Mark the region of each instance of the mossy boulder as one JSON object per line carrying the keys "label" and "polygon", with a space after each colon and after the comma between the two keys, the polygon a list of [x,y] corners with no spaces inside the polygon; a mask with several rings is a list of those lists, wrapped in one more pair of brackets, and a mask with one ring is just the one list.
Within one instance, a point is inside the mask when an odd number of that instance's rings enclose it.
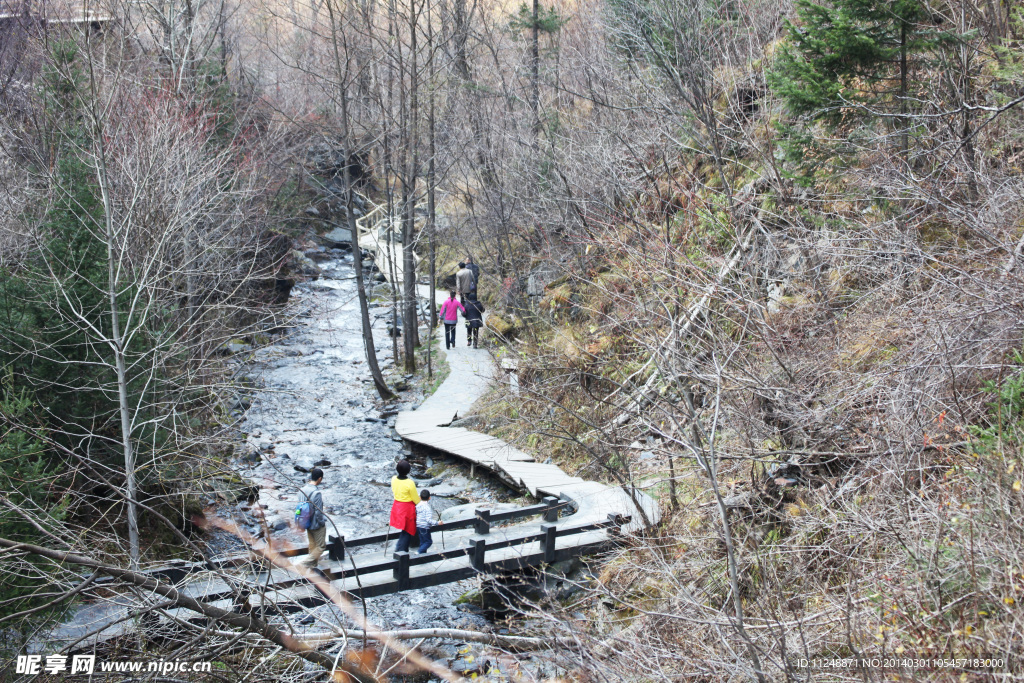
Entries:
{"label": "mossy boulder", "polygon": [[495,314],[490,314],[486,320],[486,325],[488,329],[498,336],[506,339],[510,339],[514,337],[518,331],[517,325],[513,322]]}

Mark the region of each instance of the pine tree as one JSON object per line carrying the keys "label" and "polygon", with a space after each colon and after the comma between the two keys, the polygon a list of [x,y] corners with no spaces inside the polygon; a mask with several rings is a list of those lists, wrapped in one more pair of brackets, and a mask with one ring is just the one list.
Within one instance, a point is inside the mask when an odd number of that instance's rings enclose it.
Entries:
{"label": "pine tree", "polygon": [[521,4],[518,15],[510,20],[509,29],[514,33],[530,30],[531,68],[531,94],[530,99],[533,118],[534,135],[539,134],[541,127],[539,70],[540,64],[540,58],[539,37],[542,32],[550,36],[556,34],[566,22],[553,6],[545,10],[539,0],[533,0],[532,9],[525,3]]}
{"label": "pine tree", "polygon": [[788,23],[788,40],[779,57],[770,81],[774,89],[784,100],[792,114],[803,115],[837,126],[840,122],[891,114],[892,127],[900,132],[900,149],[905,156],[909,145],[909,116],[913,108],[913,75],[929,53],[951,37],[937,29],[925,4],[919,0],[833,0],[826,6],[806,0],[797,0],[798,23]]}
{"label": "pine tree", "polygon": [[[0,506],[0,537],[32,543],[39,542],[42,531],[17,511],[21,509],[37,524],[48,530],[59,524],[64,517],[64,507],[58,496],[51,495],[51,485],[59,470],[58,464],[44,448],[39,436],[28,429],[10,426],[24,423],[28,419],[32,405],[24,390],[18,392],[12,391],[9,378],[0,385],[0,419],[4,423],[0,433],[0,490],[6,498],[5,505]],[[0,618],[47,602],[34,596],[41,588],[30,572],[1,572],[0,577]],[[21,561],[34,563],[40,561],[27,557]],[[47,616],[41,612],[36,617]]]}

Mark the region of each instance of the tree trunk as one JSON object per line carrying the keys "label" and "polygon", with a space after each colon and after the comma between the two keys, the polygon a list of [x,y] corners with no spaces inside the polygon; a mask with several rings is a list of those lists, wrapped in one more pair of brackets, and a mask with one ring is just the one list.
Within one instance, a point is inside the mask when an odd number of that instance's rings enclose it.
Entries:
{"label": "tree trunk", "polygon": [[900,145],[901,156],[906,163],[908,156],[909,144],[907,112],[908,71],[907,44],[907,26],[906,21],[901,21],[900,34],[900,91],[899,95],[901,116],[900,121],[901,130]]}
{"label": "tree trunk", "polygon": [[[369,315],[365,281],[363,274],[361,250],[358,243],[358,228],[354,214],[354,196],[348,162],[351,150],[347,125],[343,151],[345,158],[345,191],[347,222],[350,233],[354,272],[360,309],[363,341],[368,365],[376,390],[382,399],[387,400],[394,398],[395,394],[389,389],[382,375],[376,355],[372,326]],[[343,117],[347,116],[347,106],[343,106]]]}
{"label": "tree trunk", "polygon": [[428,118],[429,154],[427,176],[427,204],[428,211],[427,222],[429,246],[429,330],[427,342],[427,362],[428,378],[432,379],[432,342],[434,331],[437,327],[438,319],[435,303],[436,299],[436,257],[435,242],[436,220],[435,174],[436,132],[434,85],[435,80],[433,52],[434,48],[434,41],[431,16],[428,12],[428,54],[430,54],[430,84],[428,110]]}
{"label": "tree trunk", "polygon": [[406,148],[407,162],[404,174],[403,193],[404,220],[402,245],[403,249],[403,335],[406,372],[414,372],[416,368],[415,350],[418,345],[418,317],[416,289],[415,246],[415,211],[418,168],[418,71],[417,56],[418,40],[416,0],[409,0],[410,58],[409,81],[409,110],[406,135]]}
{"label": "tree trunk", "polygon": [[362,268],[362,258],[358,240],[359,233],[354,213],[354,191],[350,168],[352,157],[353,147],[349,117],[347,85],[345,79],[347,71],[343,69],[338,41],[337,24],[333,2],[328,1],[327,6],[331,21],[331,33],[333,53],[338,81],[338,90],[339,106],[343,129],[343,174],[347,224],[350,234],[354,272],[357,285],[357,293],[360,309],[363,342],[368,365],[376,390],[384,401],[395,397],[384,380],[377,360],[371,320],[369,316],[367,295]]}
{"label": "tree trunk", "polygon": [[471,77],[467,53],[467,47],[469,31],[469,18],[466,12],[466,0],[454,0],[453,22],[454,26],[452,37],[454,48],[454,61],[457,72],[463,81],[469,81]]}
{"label": "tree trunk", "polygon": [[[117,297],[120,287],[118,274],[120,270],[116,261],[115,231],[106,163],[106,151],[103,146],[104,132],[98,118],[94,116],[92,122],[96,159],[95,166],[103,209],[104,230],[108,271],[107,292],[111,322],[111,337],[109,343],[113,351],[118,390],[118,406],[121,429],[121,441],[124,462],[129,544],[129,566],[134,569],[138,568],[140,559],[140,544],[136,504],[137,494],[135,455],[132,439],[131,416],[129,407],[127,366],[125,362],[126,343],[122,334]],[[95,96],[95,79],[90,71],[90,85]]]}
{"label": "tree trunk", "polygon": [[531,104],[533,116],[533,132],[538,136],[541,128],[539,102],[539,34],[540,28],[539,24],[540,16],[539,0],[533,0],[531,42]]}

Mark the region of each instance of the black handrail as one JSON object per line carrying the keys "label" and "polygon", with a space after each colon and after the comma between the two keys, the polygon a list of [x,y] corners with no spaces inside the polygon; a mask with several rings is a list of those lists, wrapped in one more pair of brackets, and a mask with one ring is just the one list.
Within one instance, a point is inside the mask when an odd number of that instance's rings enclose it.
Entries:
{"label": "black handrail", "polygon": [[[501,513],[493,513],[482,507],[477,509],[472,517],[445,523],[441,526],[446,532],[473,527],[480,533],[488,533],[491,525],[507,521],[538,515],[543,515],[546,521],[556,521],[559,512],[572,504],[569,500],[550,496],[543,498],[541,503]],[[393,532],[349,539],[342,537],[330,536],[327,548],[330,559],[334,561],[344,560],[344,548],[349,548],[383,544],[395,536]],[[303,549],[296,549],[298,554],[303,554]]]}
{"label": "black handrail", "polygon": [[[365,585],[360,582],[358,590],[341,587],[342,591],[364,600],[368,598],[400,591],[438,585],[484,573],[496,573],[504,571],[517,571],[529,566],[550,565],[605,546],[630,520],[629,516],[611,515],[604,521],[577,526],[558,527],[552,522],[542,521],[540,533],[519,533],[491,542],[489,534],[476,535],[470,538],[468,547],[440,551],[413,557],[407,551],[397,552],[391,557],[348,569],[327,570],[327,577],[331,582],[364,575],[392,572],[392,579]],[[292,573],[275,581],[265,572],[259,572],[241,586],[241,593],[246,597],[259,595],[259,605],[235,604],[233,609],[252,610],[257,614],[286,613],[323,603],[329,598],[315,588],[297,594],[272,597],[273,593],[310,585],[307,578]],[[556,548],[556,538],[572,536],[603,529],[609,530],[608,537],[569,547]],[[517,545],[527,545],[539,542],[541,548],[520,555],[487,561],[486,553]],[[237,600],[240,591],[215,580],[222,586],[196,596],[204,601]],[[442,569],[439,562],[469,556],[469,562]],[[436,570],[411,574],[410,568],[437,563]]]}
{"label": "black handrail", "polygon": [[[566,509],[573,504],[568,500],[549,496],[542,499],[541,503],[501,513],[492,513],[484,507],[477,509],[473,517],[457,520],[443,524],[443,530],[448,531],[476,527],[478,533],[488,533],[491,525],[541,514],[547,522],[555,522],[560,511]],[[334,561],[344,560],[344,548],[348,548],[385,544],[396,535],[392,532],[348,539],[344,537],[330,536],[327,548],[329,558]],[[205,563],[177,561],[164,566],[147,570],[143,573],[161,577],[176,583],[189,574],[205,571],[209,568]],[[211,562],[219,568],[249,564],[254,561],[251,552],[216,559]],[[308,554],[308,547],[296,547],[278,551],[279,555],[286,557],[295,557]],[[421,563],[412,561],[413,566]]]}

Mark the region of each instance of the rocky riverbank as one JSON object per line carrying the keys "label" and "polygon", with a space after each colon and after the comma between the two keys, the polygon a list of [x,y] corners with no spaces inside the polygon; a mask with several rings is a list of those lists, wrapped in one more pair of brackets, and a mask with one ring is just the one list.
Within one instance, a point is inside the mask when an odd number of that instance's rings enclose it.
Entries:
{"label": "rocky riverbank", "polygon": [[[220,506],[209,513],[227,516],[254,535],[261,533],[260,516],[265,519],[272,543],[280,547],[305,544],[305,536],[290,528],[297,492],[312,467],[322,467],[325,473],[322,489],[331,533],[351,537],[385,532],[392,498],[389,485],[395,464],[407,451],[393,429],[395,412],[422,398],[411,390],[402,402],[382,404],[373,389],[364,355],[351,254],[330,250],[306,255],[317,260],[320,278],[294,286],[290,296],[295,323],[273,343],[250,352],[242,361],[253,393],[244,399],[240,429],[245,440],[244,454],[234,463],[238,473],[259,488],[258,500],[240,503],[229,509]],[[475,580],[369,600],[369,618],[383,628],[464,627],[481,626],[481,617],[453,604],[457,597],[474,586]],[[438,476],[424,474],[418,485],[432,488],[436,510],[473,502],[490,503],[502,494],[498,485],[469,479],[455,464]],[[378,357],[385,372],[393,366],[391,341],[386,328],[390,315],[390,305],[380,304],[372,310]]]}

